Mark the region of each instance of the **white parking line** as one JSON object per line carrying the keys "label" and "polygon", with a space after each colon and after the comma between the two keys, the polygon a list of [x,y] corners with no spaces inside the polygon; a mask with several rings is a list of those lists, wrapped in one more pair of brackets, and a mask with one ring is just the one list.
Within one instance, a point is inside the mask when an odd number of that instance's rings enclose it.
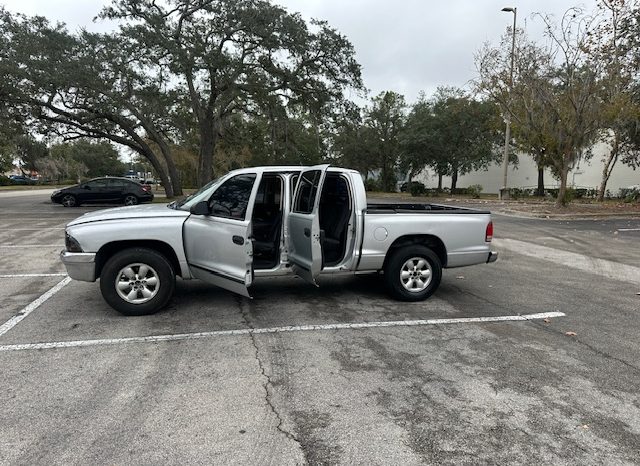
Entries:
{"label": "white parking line", "polygon": [[59,291],[71,281],[71,277],[66,277],[61,281],[38,298],[22,309],[19,313],[12,317],[6,322],[0,326],[0,336],[2,336],[14,327],[22,320]]}
{"label": "white parking line", "polygon": [[533,243],[510,239],[493,239],[493,244],[499,248],[505,249],[523,255],[553,262],[557,264],[563,265],[593,274],[602,276],[616,280],[628,282],[637,284],[640,283],[640,267],[633,266],[603,259],[596,258],[576,253],[538,245]]}
{"label": "white parking line", "polygon": [[629,231],[640,231],[640,228],[622,228],[617,230],[618,231],[626,232]]}
{"label": "white parking line", "polygon": [[44,274],[0,274],[0,278],[27,278],[48,277],[60,277],[68,275],[65,273],[46,273]]}
{"label": "white parking line", "polygon": [[35,248],[39,247],[41,248],[64,247],[64,245],[62,244],[51,244],[47,245],[37,244],[9,244],[5,245],[0,245],[0,248]]}
{"label": "white parking line", "polygon": [[402,327],[495,322],[514,321],[526,321],[566,316],[561,311],[523,315],[465,318],[453,318],[418,320],[366,322],[360,323],[348,323],[313,325],[291,326],[250,329],[244,329],[164,335],[107,339],[85,340],[36,343],[1,345],[0,352],[5,351],[34,350],[111,345],[115,345],[123,343],[147,343],[190,340],[218,337],[257,334],[267,334],[305,331],[350,330],[385,327]]}

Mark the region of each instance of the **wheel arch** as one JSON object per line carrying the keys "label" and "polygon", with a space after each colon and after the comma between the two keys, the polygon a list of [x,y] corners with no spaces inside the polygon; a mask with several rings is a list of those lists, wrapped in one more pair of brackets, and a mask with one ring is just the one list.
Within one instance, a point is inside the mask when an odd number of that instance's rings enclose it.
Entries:
{"label": "wheel arch", "polygon": [[159,240],[124,240],[110,242],[102,246],[96,254],[96,278],[100,277],[103,268],[108,259],[118,252],[128,248],[138,247],[153,250],[163,255],[168,260],[177,276],[182,276],[180,264],[174,249],[168,244]]}
{"label": "wheel arch", "polygon": [[443,269],[447,264],[447,253],[446,248],[442,240],[438,237],[434,235],[424,234],[403,235],[395,240],[388,249],[384,259],[383,268],[384,269],[393,253],[402,247],[414,245],[421,245],[430,248],[439,258]]}

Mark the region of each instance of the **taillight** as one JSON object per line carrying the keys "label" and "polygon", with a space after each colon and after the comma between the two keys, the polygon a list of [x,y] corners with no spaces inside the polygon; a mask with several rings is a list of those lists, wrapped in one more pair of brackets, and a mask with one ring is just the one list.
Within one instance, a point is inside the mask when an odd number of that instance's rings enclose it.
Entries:
{"label": "taillight", "polygon": [[493,234],[493,223],[494,222],[490,221],[487,226],[486,229],[485,240],[486,242],[490,242],[492,240]]}
{"label": "taillight", "polygon": [[143,185],[142,188],[143,191],[148,192],[150,191],[150,186]]}

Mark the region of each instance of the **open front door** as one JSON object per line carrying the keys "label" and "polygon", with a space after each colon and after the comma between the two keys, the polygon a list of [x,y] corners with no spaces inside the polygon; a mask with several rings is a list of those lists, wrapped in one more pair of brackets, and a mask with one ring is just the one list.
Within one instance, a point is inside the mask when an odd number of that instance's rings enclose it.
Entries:
{"label": "open front door", "polygon": [[248,289],[252,282],[252,268],[253,254],[251,236],[251,216],[260,177],[253,173],[244,173],[229,178],[216,190],[207,202],[207,213],[193,214],[184,222],[183,231],[186,256],[192,275],[197,278],[241,295],[250,297]]}
{"label": "open front door", "polygon": [[299,177],[292,204],[292,211],[289,215],[289,252],[288,256],[294,273],[309,282],[315,284],[315,278],[319,275],[323,265],[321,242],[321,234],[318,215],[320,196],[326,173],[329,165],[318,165],[302,171]]}

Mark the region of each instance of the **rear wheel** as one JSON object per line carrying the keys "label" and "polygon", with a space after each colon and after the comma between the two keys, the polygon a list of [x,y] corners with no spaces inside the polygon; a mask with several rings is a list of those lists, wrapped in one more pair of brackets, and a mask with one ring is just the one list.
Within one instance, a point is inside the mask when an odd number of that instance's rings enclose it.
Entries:
{"label": "rear wheel", "polygon": [[169,261],[161,254],[153,250],[144,248],[132,248],[121,251],[110,258],[106,263],[101,273],[100,286],[103,297],[108,304],[122,314],[136,316],[152,314],[164,307],[173,294],[175,287],[175,273]]}
{"label": "rear wheel", "polygon": [[67,194],[63,196],[61,203],[64,207],[72,207],[79,206],[79,204],[78,204],[75,196],[70,194]]}
{"label": "rear wheel", "polygon": [[130,194],[126,196],[125,195],[124,204],[128,206],[139,204],[138,203],[138,198],[134,195]]}
{"label": "rear wheel", "polygon": [[442,274],[442,267],[439,257],[428,247],[420,245],[412,245],[400,248],[393,252],[384,269],[384,278],[391,294],[397,299],[404,301],[419,301],[428,298],[439,286]]}

